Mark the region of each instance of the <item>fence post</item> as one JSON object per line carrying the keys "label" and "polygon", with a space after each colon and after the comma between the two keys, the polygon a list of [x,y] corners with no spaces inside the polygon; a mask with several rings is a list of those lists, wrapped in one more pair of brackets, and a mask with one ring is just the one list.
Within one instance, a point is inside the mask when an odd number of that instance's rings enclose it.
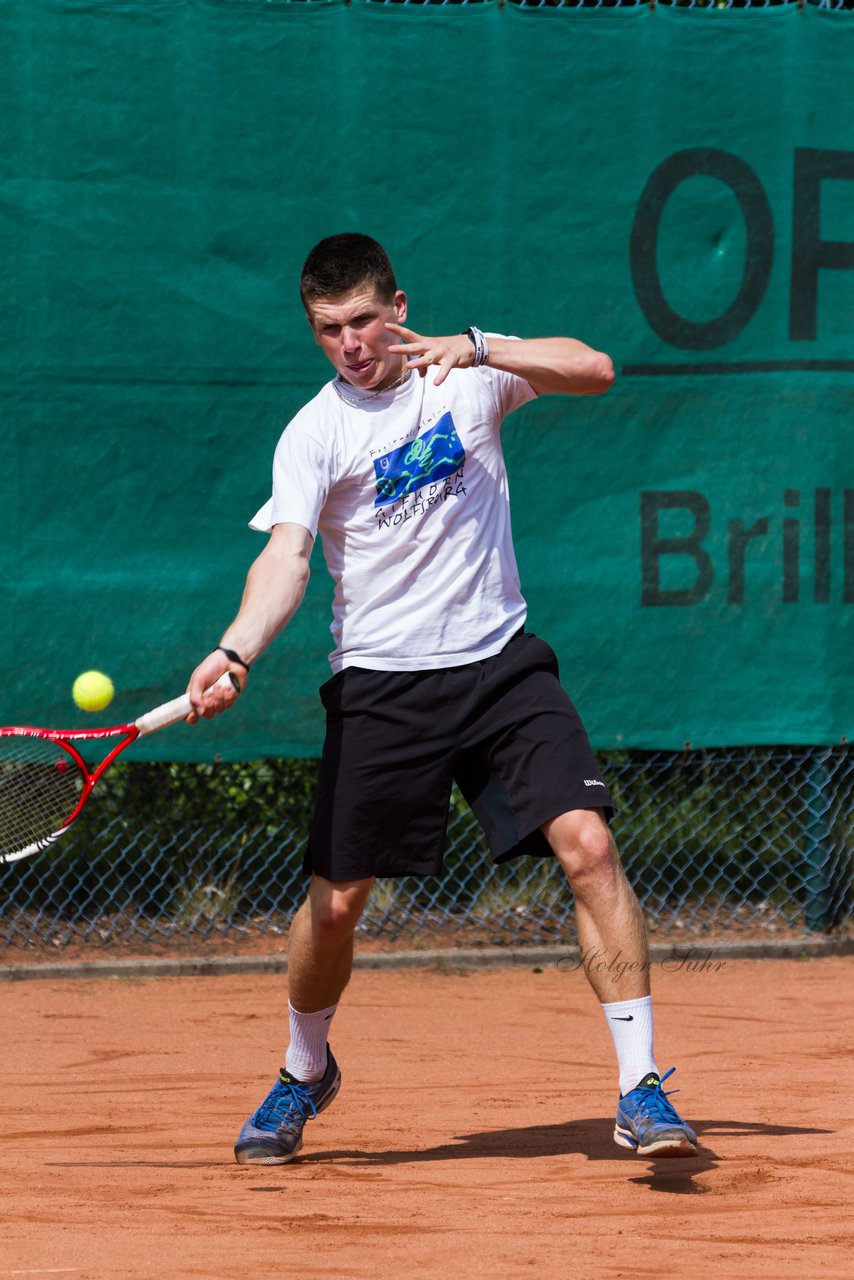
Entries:
{"label": "fence post", "polygon": [[821,931],[831,928],[831,892],[832,838],[831,807],[831,777],[828,765],[831,753],[825,749],[810,752],[807,767],[806,792],[806,821],[805,924],[808,931]]}

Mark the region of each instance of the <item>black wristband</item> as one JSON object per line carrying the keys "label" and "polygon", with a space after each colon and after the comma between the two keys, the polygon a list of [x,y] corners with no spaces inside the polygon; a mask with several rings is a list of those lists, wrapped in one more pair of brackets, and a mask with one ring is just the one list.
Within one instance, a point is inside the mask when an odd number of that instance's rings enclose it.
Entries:
{"label": "black wristband", "polygon": [[217,645],[217,650],[223,652],[230,661],[235,662],[242,666],[248,672],[250,669],[250,664],[247,663],[234,651],[221,645]]}

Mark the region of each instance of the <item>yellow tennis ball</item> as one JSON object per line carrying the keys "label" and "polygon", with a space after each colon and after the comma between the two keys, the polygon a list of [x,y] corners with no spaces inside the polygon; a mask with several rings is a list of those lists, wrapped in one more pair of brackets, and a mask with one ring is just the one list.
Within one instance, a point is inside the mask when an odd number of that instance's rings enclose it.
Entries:
{"label": "yellow tennis ball", "polygon": [[112,682],[105,674],[91,669],[78,676],[73,685],[72,694],[74,701],[79,708],[89,712],[102,710],[111,702],[114,695],[114,687]]}

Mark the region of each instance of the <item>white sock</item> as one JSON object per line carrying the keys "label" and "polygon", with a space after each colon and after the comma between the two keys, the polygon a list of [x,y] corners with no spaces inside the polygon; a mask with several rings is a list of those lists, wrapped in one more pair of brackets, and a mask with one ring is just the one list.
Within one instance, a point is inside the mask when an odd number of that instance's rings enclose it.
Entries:
{"label": "white sock", "polygon": [[285,1060],[285,1070],[300,1081],[308,1083],[318,1081],[323,1077],[327,1064],[327,1042],[331,1020],[337,1008],[337,1003],[323,1010],[303,1013],[294,1009],[289,1003],[290,1041]]}
{"label": "white sock", "polygon": [[603,1004],[602,1008],[611,1034],[618,1062],[620,1094],[624,1095],[636,1087],[645,1076],[651,1073],[658,1074],[655,1061],[653,1041],[654,1034],[651,996]]}

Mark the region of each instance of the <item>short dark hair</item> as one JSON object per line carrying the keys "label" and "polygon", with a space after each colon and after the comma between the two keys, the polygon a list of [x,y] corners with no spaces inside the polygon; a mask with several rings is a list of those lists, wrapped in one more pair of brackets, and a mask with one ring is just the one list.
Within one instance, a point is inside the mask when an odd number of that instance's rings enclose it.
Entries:
{"label": "short dark hair", "polygon": [[339,296],[349,292],[363,283],[369,282],[383,302],[390,303],[397,289],[395,275],[387,252],[377,241],[362,233],[341,233],[324,238],[311,250],[303,266],[300,279],[300,297],[305,307],[313,299]]}

